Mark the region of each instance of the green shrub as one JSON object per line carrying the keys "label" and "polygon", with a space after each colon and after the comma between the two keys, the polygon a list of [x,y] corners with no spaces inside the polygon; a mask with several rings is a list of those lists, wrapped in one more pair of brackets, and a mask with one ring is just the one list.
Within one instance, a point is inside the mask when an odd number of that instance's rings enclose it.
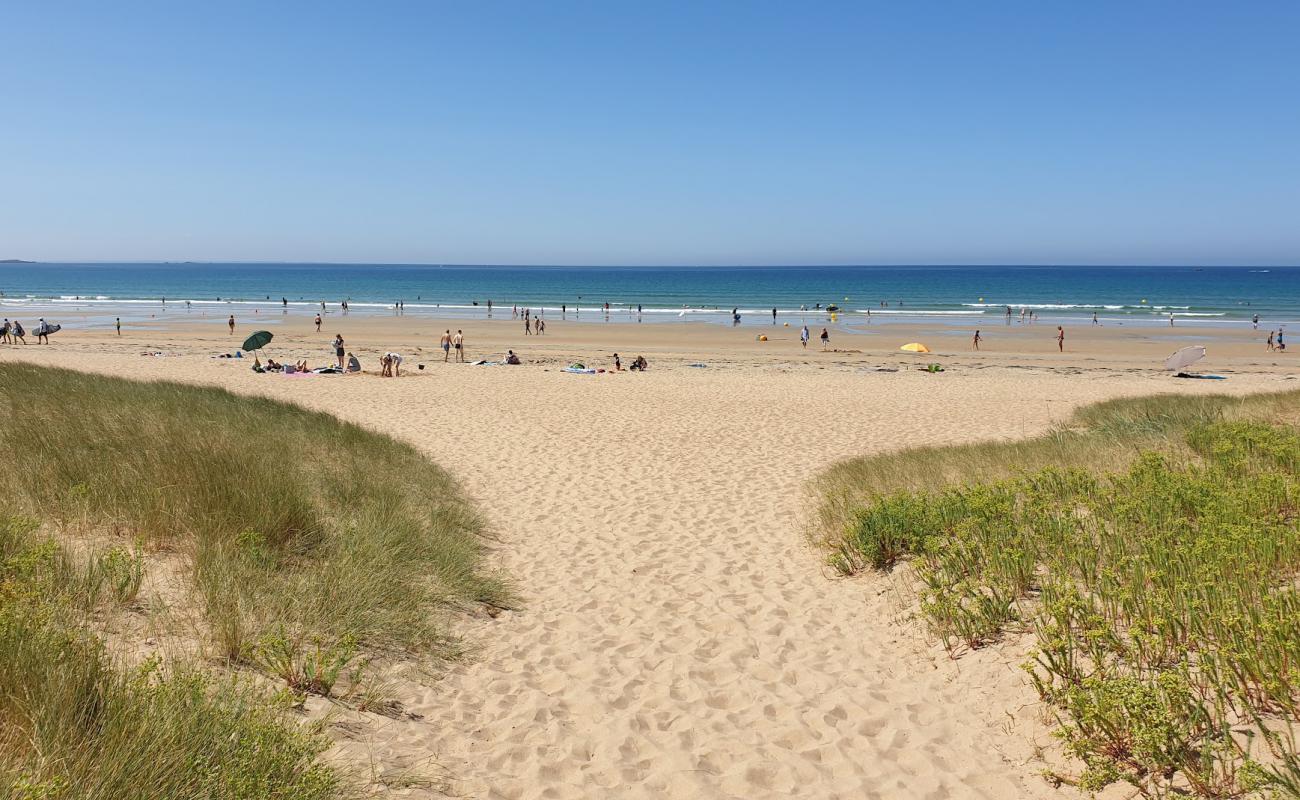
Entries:
{"label": "green shrub", "polygon": [[[1026,668],[1045,703],[1057,714],[1058,734],[1084,767],[1071,781],[1090,791],[1124,780],[1152,798],[1180,793],[1227,798],[1249,792],[1296,794],[1300,776],[1292,725],[1300,721],[1300,547],[1300,432],[1247,416],[1250,407],[1203,399],[1197,402],[1121,401],[1079,414],[1094,427],[1094,453],[1111,436],[1117,449],[1141,440],[1149,446],[1126,455],[1127,467],[1108,474],[1067,465],[928,492],[886,492],[858,507],[831,557],[842,569],[889,568],[901,558],[912,558],[920,585],[920,614],[951,651],[984,646],[1009,630],[1033,630],[1038,646]],[[1293,409],[1300,397],[1266,402],[1269,413]]]}

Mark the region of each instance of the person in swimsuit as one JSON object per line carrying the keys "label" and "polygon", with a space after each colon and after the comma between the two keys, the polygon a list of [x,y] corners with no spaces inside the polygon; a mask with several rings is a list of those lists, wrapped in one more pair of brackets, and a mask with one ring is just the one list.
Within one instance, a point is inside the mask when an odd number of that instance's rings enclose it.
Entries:
{"label": "person in swimsuit", "polygon": [[233,335],[235,328],[235,319],[232,313],[228,320],[228,324],[229,330],[231,335]]}
{"label": "person in swimsuit", "polygon": [[451,340],[452,338],[449,329],[446,329],[440,340],[440,345],[444,351],[444,363],[448,362],[451,345]]}
{"label": "person in swimsuit", "polygon": [[823,330],[820,335],[820,338],[822,345],[824,351],[827,348],[829,340],[829,334],[827,329],[823,327]]}
{"label": "person in swimsuit", "polygon": [[315,317],[314,322],[316,331],[319,332],[321,327],[322,321],[321,315],[318,313]]}
{"label": "person in swimsuit", "polygon": [[336,334],[334,342],[335,353],[338,366],[342,370],[345,366],[345,358],[346,354],[344,340],[340,334]]}
{"label": "person in swimsuit", "polygon": [[977,352],[980,348],[980,342],[983,341],[979,330],[976,330],[974,334],[972,342],[974,348]]}
{"label": "person in swimsuit", "polygon": [[1058,326],[1057,340],[1058,344],[1058,351],[1063,352],[1063,344],[1065,336],[1062,326]]}
{"label": "person in swimsuit", "polygon": [[453,338],[453,347],[457,353],[457,362],[464,362],[463,333],[459,328],[457,333]]}

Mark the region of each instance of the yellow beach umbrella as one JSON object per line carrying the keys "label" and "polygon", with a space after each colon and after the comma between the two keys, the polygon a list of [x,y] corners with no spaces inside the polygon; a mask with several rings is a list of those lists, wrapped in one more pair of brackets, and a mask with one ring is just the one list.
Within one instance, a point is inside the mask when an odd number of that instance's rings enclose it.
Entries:
{"label": "yellow beach umbrella", "polygon": [[912,342],[899,347],[901,351],[917,353],[929,353],[930,349],[926,345],[916,342]]}

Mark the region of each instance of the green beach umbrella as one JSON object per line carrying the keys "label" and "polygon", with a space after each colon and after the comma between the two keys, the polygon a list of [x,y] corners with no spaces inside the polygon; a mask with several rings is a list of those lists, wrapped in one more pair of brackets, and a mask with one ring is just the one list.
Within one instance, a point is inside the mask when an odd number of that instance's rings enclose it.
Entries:
{"label": "green beach umbrella", "polygon": [[267,331],[256,331],[249,336],[243,343],[242,348],[245,351],[252,351],[261,349],[272,340],[273,336],[271,332]]}

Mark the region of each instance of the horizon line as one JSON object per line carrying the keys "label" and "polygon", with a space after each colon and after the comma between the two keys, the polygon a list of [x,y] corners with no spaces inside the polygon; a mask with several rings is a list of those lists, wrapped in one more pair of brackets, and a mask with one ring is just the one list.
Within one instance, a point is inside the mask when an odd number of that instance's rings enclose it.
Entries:
{"label": "horizon line", "polygon": [[1300,268],[1300,263],[1244,263],[1240,264],[1198,263],[1161,263],[1139,264],[1066,262],[1046,263],[1039,262],[895,263],[863,263],[841,264],[808,263],[772,264],[659,264],[652,263],[572,264],[548,263],[475,263],[376,261],[190,260],[159,259],[133,260],[108,259],[104,260],[35,260],[11,258],[0,260],[0,265],[160,265],[258,265],[375,267],[380,266],[444,268],[547,269],[846,269],[1022,267],[1031,268],[1205,268],[1228,269],[1268,268],[1289,269]]}

